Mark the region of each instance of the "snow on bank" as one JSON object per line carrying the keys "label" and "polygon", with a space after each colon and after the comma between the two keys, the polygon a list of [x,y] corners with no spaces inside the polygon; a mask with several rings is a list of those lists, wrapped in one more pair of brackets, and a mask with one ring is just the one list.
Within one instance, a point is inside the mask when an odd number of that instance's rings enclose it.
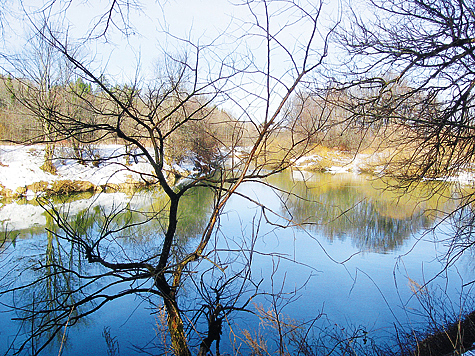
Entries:
{"label": "snow on bank", "polygon": [[[89,182],[98,187],[108,184],[120,184],[130,182],[143,182],[140,173],[149,174],[152,170],[151,165],[142,157],[131,160],[130,165],[125,166],[125,150],[123,145],[102,145],[97,148],[97,155],[102,158],[117,157],[107,160],[107,163],[100,163],[97,167],[89,163],[85,165],[79,163],[73,159],[55,159],[54,164],[57,170],[56,175],[45,172],[40,168],[44,163],[44,146],[0,146],[0,184],[5,189],[15,192],[34,183],[43,182],[51,183],[55,181],[82,181]],[[372,166],[373,161],[378,159],[377,155],[359,154],[346,156],[338,152],[333,152],[331,156],[325,157],[317,155],[311,155],[300,158],[294,162],[296,168],[301,171],[309,171],[322,170],[334,174],[351,172],[356,174],[366,171],[372,171],[380,175],[383,168]],[[457,182],[461,184],[475,184],[475,175],[470,172],[463,172],[455,177],[444,177],[439,179],[444,181]],[[173,167],[173,170],[181,173],[185,176],[193,172],[194,166],[190,163],[184,167]],[[33,197],[35,193],[27,192],[27,197]]]}
{"label": "snow on bank", "polygon": [[444,177],[437,179],[437,180],[441,181],[458,183],[462,185],[470,185],[475,183],[475,174],[470,172],[461,172],[459,175],[455,176]]}
{"label": "snow on bank", "polygon": [[[150,165],[143,161],[134,162],[129,166],[125,167],[125,157],[119,157],[111,160],[106,164],[100,164],[97,168],[91,164],[83,165],[72,159],[55,159],[53,162],[57,170],[57,175],[45,172],[40,168],[44,163],[44,147],[40,146],[0,146],[0,183],[6,188],[15,191],[20,187],[25,187],[36,182],[51,182],[59,180],[84,181],[88,181],[97,186],[108,184],[116,184],[125,182],[131,180],[140,181],[140,174],[136,172],[146,173],[150,173],[151,169]],[[124,153],[122,146],[112,145],[106,145],[98,149],[98,155],[105,158],[118,155]]]}
{"label": "snow on bank", "polygon": [[[363,172],[368,172],[372,174],[382,176],[385,174],[386,164],[383,163],[391,159],[385,152],[380,153],[368,154],[361,153],[355,154],[347,154],[337,151],[333,151],[328,154],[322,156],[317,154],[305,156],[300,158],[294,162],[294,168],[300,171],[304,172],[321,171],[333,174],[351,173],[355,174],[359,174]],[[457,183],[463,185],[475,185],[475,176],[474,169],[464,170],[453,176],[440,177],[434,180],[440,181]]]}
{"label": "snow on bank", "polygon": [[[23,188],[38,182],[46,182],[50,184],[55,181],[85,181],[90,182],[96,186],[102,186],[106,184],[119,184],[132,181],[141,181],[140,173],[151,173],[151,167],[143,160],[134,161],[130,166],[124,166],[125,160],[124,156],[112,159],[110,163],[100,164],[96,167],[91,164],[83,165],[72,159],[57,159],[53,162],[57,170],[56,175],[45,172],[40,168],[44,163],[44,146],[0,146],[0,184],[6,189],[17,192],[19,188]],[[6,204],[0,207],[0,222],[4,231],[14,231],[26,229],[36,226],[44,226],[46,222],[46,215],[42,206],[20,203]],[[68,213],[74,215],[83,210],[95,206],[99,206],[106,211],[116,208],[125,202],[132,203],[125,193],[110,193],[97,195],[93,198],[74,201],[68,204]],[[124,152],[122,146],[110,145],[100,147],[97,153],[103,158],[119,155]],[[134,204],[140,206],[140,194],[133,197]],[[35,193],[28,191],[26,197],[30,199],[35,197]]]}
{"label": "snow on bank", "polygon": [[334,174],[343,173],[360,173],[368,168],[368,164],[371,159],[370,155],[365,154],[345,155],[337,151],[331,153],[331,155],[324,157],[317,154],[301,157],[294,162],[295,168],[303,171],[310,170],[322,170],[326,172]]}

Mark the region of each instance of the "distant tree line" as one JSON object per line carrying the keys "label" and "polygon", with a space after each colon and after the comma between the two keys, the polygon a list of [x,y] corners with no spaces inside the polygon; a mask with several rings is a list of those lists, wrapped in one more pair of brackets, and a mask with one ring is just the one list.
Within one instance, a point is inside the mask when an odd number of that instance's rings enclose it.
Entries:
{"label": "distant tree line", "polygon": [[[25,143],[29,144],[40,143],[58,147],[71,147],[75,157],[84,163],[93,156],[88,152],[97,144],[127,144],[117,136],[103,135],[94,129],[99,122],[112,125],[114,118],[108,117],[105,111],[118,109],[101,89],[95,88],[80,77],[49,88],[44,88],[33,80],[3,76],[0,80],[0,140],[6,143]],[[221,150],[234,145],[245,145],[254,130],[251,126],[234,118],[224,110],[207,103],[206,97],[198,98],[194,97],[170,115],[170,111],[174,109],[173,99],[167,98],[155,109],[158,114],[168,118],[160,123],[167,131],[178,126],[177,134],[170,139],[167,159],[168,164],[180,163],[189,158],[198,165],[206,165],[215,164],[219,159]],[[115,85],[109,90],[128,105],[145,108],[153,93],[126,85]],[[124,119],[122,125],[124,131],[127,135],[142,137],[145,133],[131,120]],[[68,128],[60,121],[63,116],[68,118]],[[192,115],[200,118],[181,122]],[[52,156],[46,158],[52,160]]]}

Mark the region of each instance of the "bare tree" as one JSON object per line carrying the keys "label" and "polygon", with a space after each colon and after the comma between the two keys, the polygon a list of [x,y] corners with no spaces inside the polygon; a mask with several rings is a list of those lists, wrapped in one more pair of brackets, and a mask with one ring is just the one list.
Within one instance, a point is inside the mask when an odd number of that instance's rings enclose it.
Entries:
{"label": "bare tree", "polygon": [[[335,104],[348,110],[350,118],[378,131],[383,140],[380,147],[391,153],[385,173],[396,178],[392,184],[409,189],[423,180],[438,180],[441,184],[433,185],[431,189],[439,189],[444,186],[447,177],[457,177],[465,172],[473,173],[475,138],[474,134],[475,74],[475,14],[473,1],[457,0],[443,0],[437,1],[415,0],[408,1],[394,0],[382,1],[370,0],[365,2],[366,12],[350,10],[346,29],[339,32],[338,40],[346,56],[346,62],[341,65],[340,77],[335,73],[335,91],[343,92],[348,99]],[[458,208],[455,213],[454,234],[442,242],[449,245],[449,252],[443,256],[446,266],[450,266],[465,251],[473,245],[473,193],[461,188],[455,199],[460,198]]]}
{"label": "bare tree", "polygon": [[[339,41],[350,56],[348,62],[355,64],[346,75],[351,75],[352,82],[342,82],[335,90],[344,90],[347,99],[338,103],[350,112],[350,118],[379,130],[386,140],[383,144],[392,149],[393,155],[390,160],[387,173],[398,177],[398,184],[407,187],[424,179],[437,179],[457,176],[466,171],[471,172],[474,156],[474,87],[475,83],[474,28],[475,19],[472,3],[465,1],[403,1],[393,0],[385,2],[369,1],[377,16],[373,20],[351,13],[351,30],[339,34]],[[472,200],[471,194],[464,193],[465,204]]]}
{"label": "bare tree", "polygon": [[[68,70],[67,63],[61,60],[54,49],[49,46],[44,40],[44,36],[55,36],[52,30],[43,27],[29,39],[29,45],[22,54],[23,66],[17,66],[15,83],[11,85],[11,76],[4,78],[6,82],[5,86],[15,104],[14,110],[18,110],[30,118],[29,129],[26,137],[17,135],[8,141],[27,142],[28,140],[45,142],[45,163],[41,168],[46,171],[55,174],[55,167],[53,161],[56,137],[51,123],[55,120],[54,116],[60,111],[59,107],[64,104],[64,91],[65,85],[68,81]],[[16,124],[10,121],[7,126],[13,126]]]}
{"label": "bare tree", "polygon": [[[61,291],[54,301],[44,298],[41,310],[30,304],[19,306],[26,314],[24,320],[36,320],[36,330],[23,345],[45,332],[51,335],[35,352],[40,352],[62,329],[66,323],[72,324],[110,302],[129,294],[145,294],[162,298],[167,314],[167,323],[173,352],[177,355],[191,355],[190,334],[197,335],[190,326],[200,325],[186,318],[178,300],[185,280],[193,279],[203,300],[204,309],[199,309],[196,317],[207,316],[206,331],[196,333],[201,339],[199,352],[203,355],[209,351],[213,341],[219,342],[222,322],[231,311],[244,309],[260,285],[248,273],[253,251],[252,246],[223,252],[215,248],[219,235],[220,217],[231,197],[239,193],[238,188],[246,181],[262,181],[290,166],[293,160],[306,152],[312,132],[302,135],[290,133],[291,139],[277,148],[283,153],[277,157],[270,154],[285,120],[281,114],[286,104],[308,75],[321,66],[328,54],[328,38],[333,29],[322,36],[319,29],[324,2],[302,4],[292,1],[246,1],[240,4],[248,9],[252,22],[242,22],[243,37],[237,43],[256,40],[261,43],[260,52],[262,59],[240,57],[238,61],[233,53],[224,54],[212,45],[196,45],[188,40],[180,40],[187,50],[181,55],[166,53],[161,75],[152,82],[143,83],[138,76],[133,83],[114,87],[107,84],[102,73],[98,73],[78,57],[66,33],[52,31],[47,22],[42,23],[40,35],[43,45],[68,64],[75,76],[94,86],[93,92],[77,90],[71,91],[75,104],[95,116],[96,120],[82,120],[64,105],[47,108],[48,115],[44,117],[54,140],[70,140],[85,143],[103,142],[108,139],[120,139],[132,148],[133,156],[146,161],[151,169],[140,174],[150,184],[157,184],[166,196],[166,206],[152,214],[146,214],[141,221],[118,221],[118,211],[111,212],[92,223],[99,227],[91,234],[85,225],[72,224],[62,212],[47,201],[42,202],[57,227],[51,231],[55,238],[69,244],[75,257],[100,267],[101,272],[92,276],[82,273],[74,263],[67,267],[47,260],[40,268],[55,271],[26,285],[13,286],[2,293],[15,293],[38,285],[50,277],[73,278],[78,282],[71,288]],[[213,163],[200,168],[200,172],[177,182],[170,174],[174,172],[169,163],[180,164],[173,156],[177,140],[188,135],[190,128],[199,129],[200,145],[205,140],[205,151],[215,146],[221,152]],[[177,235],[180,223],[179,209],[185,197],[204,187],[212,193],[212,208],[196,240],[186,248],[180,247]],[[135,257],[123,253],[120,236],[126,231],[132,236],[134,227],[151,220],[160,222],[156,240],[158,246],[146,254]],[[243,109],[243,119],[248,121],[246,125],[238,125],[236,120],[215,121],[215,125],[238,130],[224,139],[209,127],[212,115],[223,100],[232,101]],[[232,264],[233,257],[244,261],[244,268],[230,275],[223,272]],[[114,22],[114,1],[108,18],[100,20],[105,27],[103,35]],[[249,147],[245,153],[238,156],[235,150],[244,134]],[[261,118],[243,103],[243,95],[260,107]],[[309,30],[297,40],[286,34],[302,26]],[[34,111],[45,109],[45,102],[39,101],[27,109]],[[202,271],[200,265],[211,262],[212,272]],[[246,290],[252,291],[248,299],[238,304]],[[220,60],[216,63],[209,59],[220,53]],[[250,133],[241,133],[246,126],[251,128]],[[111,292],[111,287],[120,287],[120,291]],[[220,276],[207,279],[207,273]],[[231,293],[223,293],[231,287],[236,289]],[[29,142],[44,142],[43,137]],[[204,152],[194,146],[195,153]],[[282,63],[289,63],[290,67],[282,67]],[[261,206],[266,212],[272,208]],[[281,57],[274,63],[276,55]]]}
{"label": "bare tree", "polygon": [[348,65],[353,64],[350,74],[355,81],[344,83],[341,87],[345,89],[350,98],[346,101],[347,107],[356,118],[369,125],[393,125],[405,131],[403,136],[394,134],[394,145],[404,145],[413,144],[414,152],[409,160],[402,161],[397,174],[399,178],[406,178],[410,181],[456,174],[469,167],[473,159],[473,115],[475,74],[473,68],[475,63],[474,50],[474,15],[472,2],[446,0],[434,2],[421,0],[407,1],[392,0],[388,1],[368,1],[377,16],[373,19],[352,12],[350,28],[339,36],[341,44],[349,54]]}

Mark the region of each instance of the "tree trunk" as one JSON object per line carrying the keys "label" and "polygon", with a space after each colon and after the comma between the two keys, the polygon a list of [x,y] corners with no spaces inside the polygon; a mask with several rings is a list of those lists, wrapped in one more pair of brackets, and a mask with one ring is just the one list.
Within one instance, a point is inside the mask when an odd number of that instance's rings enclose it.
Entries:
{"label": "tree trunk", "polygon": [[46,144],[45,148],[44,163],[40,168],[47,173],[56,174],[56,168],[53,164],[53,160],[55,147],[51,139],[52,134],[50,129],[49,122],[43,120],[42,124],[43,128],[44,137]]}
{"label": "tree trunk", "polygon": [[56,168],[53,163],[54,151],[55,148],[53,143],[47,143],[45,148],[44,163],[40,168],[44,171],[55,175],[57,174]]}
{"label": "tree trunk", "polygon": [[178,309],[176,302],[165,297],[164,301],[168,316],[167,317],[168,328],[170,334],[173,351],[176,356],[192,356],[188,348],[187,341],[184,330],[183,322]]}

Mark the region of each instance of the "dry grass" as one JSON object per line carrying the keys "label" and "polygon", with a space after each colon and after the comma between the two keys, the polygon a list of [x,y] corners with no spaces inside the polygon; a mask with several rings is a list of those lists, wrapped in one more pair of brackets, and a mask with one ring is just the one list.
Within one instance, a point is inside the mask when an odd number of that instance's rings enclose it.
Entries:
{"label": "dry grass", "polygon": [[86,192],[92,192],[96,190],[95,185],[90,182],[86,181],[57,180],[52,182],[51,187],[48,188],[47,191],[50,195],[66,195],[75,193]]}
{"label": "dry grass", "polygon": [[57,175],[57,170],[55,166],[52,162],[48,160],[40,167],[40,169],[47,173],[54,174],[52,175]]}

